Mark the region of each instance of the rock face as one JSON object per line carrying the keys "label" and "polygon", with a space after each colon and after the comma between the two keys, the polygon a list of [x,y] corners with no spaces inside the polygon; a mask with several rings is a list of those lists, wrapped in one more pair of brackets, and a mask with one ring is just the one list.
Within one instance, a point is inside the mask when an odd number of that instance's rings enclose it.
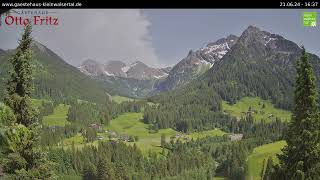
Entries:
{"label": "rock face", "polygon": [[163,68],[153,68],[146,65],[143,62],[137,61],[128,65],[120,61],[110,61],[104,64],[99,63],[93,60],[85,60],[82,64],[78,69],[85,74],[96,80],[108,88],[108,92],[112,94],[116,94],[129,97],[144,97],[149,95],[153,93],[155,89],[155,84],[167,77],[171,67]]}
{"label": "rock face", "polygon": [[104,70],[103,66],[97,62],[93,60],[89,59],[87,60],[85,60],[79,68],[80,71],[87,75],[92,76],[99,76],[104,74],[105,73]]}
{"label": "rock face", "polygon": [[190,50],[187,56],[180,61],[177,65],[175,65],[169,73],[168,77],[161,83],[157,87],[159,91],[165,91],[170,90],[185,84],[198,77],[204,73],[209,69],[227,53],[230,49],[237,41],[238,37],[234,35],[229,35],[228,37],[220,39],[212,43],[210,43],[206,46],[195,51]]}
{"label": "rock face", "polygon": [[106,75],[112,76],[125,77],[126,77],[126,72],[123,71],[123,68],[126,67],[126,64],[120,61],[109,61],[108,63],[104,65],[104,68]]}
{"label": "rock face", "polygon": [[126,78],[130,78],[139,80],[143,80],[162,79],[168,76],[167,72],[168,70],[167,68],[161,69],[163,68],[153,68],[146,65],[142,62],[141,61],[137,61],[128,65],[120,61],[110,61],[104,65],[92,60],[85,60],[79,68],[79,70],[88,75],[93,76],[101,76],[99,75],[112,76]]}

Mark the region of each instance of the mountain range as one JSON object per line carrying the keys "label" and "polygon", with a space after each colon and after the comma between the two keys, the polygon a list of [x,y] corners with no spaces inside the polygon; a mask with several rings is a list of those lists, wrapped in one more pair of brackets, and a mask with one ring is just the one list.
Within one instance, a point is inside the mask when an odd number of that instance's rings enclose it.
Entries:
{"label": "mountain range", "polygon": [[[241,35],[236,42],[223,57],[212,66],[208,71],[188,85],[154,97],[154,99],[167,99],[164,97],[170,97],[170,99],[201,95],[209,92],[215,92],[221,99],[233,104],[243,97],[248,96],[252,97],[257,96],[266,99],[271,100],[277,107],[285,109],[292,109],[292,102],[296,72],[295,68],[296,60],[300,58],[302,50],[297,44],[279,35],[270,33],[253,26],[249,26]],[[320,86],[320,59],[316,55],[308,53],[309,58],[314,70],[317,81],[318,90]],[[184,102],[188,104],[193,102]]]}
{"label": "mountain range", "polygon": [[[102,101],[101,97],[105,96],[106,93],[132,97],[146,97],[155,95],[159,93],[166,95],[170,93],[180,92],[187,88],[196,88],[200,89],[204,86],[208,86],[219,95],[222,99],[233,103],[245,96],[259,96],[265,99],[270,99],[280,107],[290,109],[290,102],[292,98],[295,73],[295,60],[300,57],[301,49],[297,44],[279,35],[270,33],[253,26],[249,26],[239,37],[232,35],[222,38],[196,50],[192,50],[173,67],[161,68],[150,67],[140,61],[128,64],[118,61],[109,61],[103,64],[93,60],[85,60],[79,67],[75,67],[67,63],[59,56],[39,42],[34,42],[32,47],[35,58],[34,65],[36,66],[35,85],[35,91],[34,96],[42,98],[45,97],[64,98],[69,96],[87,100]],[[0,86],[3,87],[7,77],[10,66],[8,59],[15,50],[0,50]],[[319,85],[320,73],[319,57],[313,54],[309,54],[311,62],[313,66]]]}
{"label": "mountain range", "polygon": [[78,67],[80,71],[90,76],[112,76],[126,78],[130,78],[139,80],[143,80],[160,79],[167,77],[168,75],[167,73],[170,68],[153,68],[148,66],[142,62],[140,61],[136,61],[128,65],[120,61],[110,61],[105,64],[102,64],[96,61],[88,59],[83,62],[81,66]]}
{"label": "mountain range", "polygon": [[[86,60],[78,67],[81,72],[96,79],[102,80],[106,80],[115,84],[114,87],[122,92],[127,88],[131,91],[123,93],[121,95],[137,97],[149,96],[161,92],[171,90],[189,83],[191,80],[195,79],[206,72],[218,61],[224,56],[237,41],[238,37],[234,35],[229,35],[228,37],[220,39],[214,42],[210,43],[206,46],[195,51],[191,50],[185,58],[184,58],[173,67],[161,68],[155,68],[149,67],[140,61],[137,61],[128,65],[120,61],[110,61],[104,64],[99,63],[93,60]],[[135,83],[131,84],[133,80]]]}

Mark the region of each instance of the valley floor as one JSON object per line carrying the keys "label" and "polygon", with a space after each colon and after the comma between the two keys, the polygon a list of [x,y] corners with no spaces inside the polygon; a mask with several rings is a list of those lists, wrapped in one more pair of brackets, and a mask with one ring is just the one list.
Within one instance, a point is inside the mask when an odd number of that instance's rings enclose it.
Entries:
{"label": "valley floor", "polygon": [[[218,129],[208,130],[209,131],[196,132],[188,134],[184,133],[178,132],[170,128],[165,129],[161,129],[157,132],[149,132],[148,124],[144,124],[141,120],[143,115],[142,113],[125,113],[116,118],[111,121],[110,125],[104,126],[104,132],[98,134],[102,141],[114,140],[117,141],[122,139],[127,136],[132,136],[137,137],[138,140],[135,142],[130,142],[126,141],[127,144],[132,145],[136,144],[138,148],[140,148],[144,155],[150,152],[162,152],[161,143],[161,136],[164,135],[167,143],[171,139],[185,141],[193,139],[204,138],[208,136],[222,136],[226,134],[226,133]],[[77,135],[63,140],[63,145],[67,147],[73,144],[79,148],[83,147],[85,145],[97,145],[99,140],[94,141],[91,143],[85,143],[84,138],[79,132]],[[51,117],[66,117],[61,114],[61,112],[67,112],[65,111],[59,111],[62,105],[60,105],[55,109],[55,113],[43,118],[46,119],[51,119]],[[58,123],[54,125],[58,125],[62,123]]]}
{"label": "valley floor", "polygon": [[[147,155],[151,152],[155,152],[161,154],[162,150],[161,145],[161,136],[165,137],[166,142],[170,142],[170,140],[180,140],[184,142],[194,139],[204,138],[208,136],[222,136],[228,134],[219,129],[214,129],[206,131],[189,133],[184,133],[176,131],[170,128],[165,129],[161,129],[156,132],[149,130],[149,125],[142,122],[143,113],[125,113],[120,115],[116,118],[111,120],[109,125],[104,126],[98,134],[98,139],[92,142],[87,143],[81,133],[78,133],[74,136],[65,139],[57,145],[65,148],[69,148],[74,144],[76,148],[80,148],[80,149],[86,145],[98,145],[98,141],[122,141],[129,145],[133,146],[134,144],[141,150],[144,155]],[[236,117],[243,117],[250,108],[253,111],[255,120],[262,119],[273,119],[274,117],[278,117],[285,121],[290,118],[291,114],[290,112],[274,108],[272,104],[268,101],[262,100],[259,98],[244,98],[234,105],[230,105],[223,101],[223,109],[225,113],[228,113]],[[277,142],[257,147],[248,158],[247,164],[248,166],[248,171],[247,176],[249,180],[259,180],[260,178],[261,170],[266,159],[270,156],[277,162],[276,154],[280,152],[285,143],[284,141],[279,141]],[[48,126],[64,126],[70,123],[67,118],[68,109],[71,107],[60,103],[54,110],[53,114],[43,117],[43,125]],[[118,103],[125,101],[132,100],[121,97],[115,97],[114,100]],[[222,177],[217,177],[214,179],[225,179]],[[41,104],[37,101],[34,101],[35,104]],[[134,138],[131,142],[129,137]]]}

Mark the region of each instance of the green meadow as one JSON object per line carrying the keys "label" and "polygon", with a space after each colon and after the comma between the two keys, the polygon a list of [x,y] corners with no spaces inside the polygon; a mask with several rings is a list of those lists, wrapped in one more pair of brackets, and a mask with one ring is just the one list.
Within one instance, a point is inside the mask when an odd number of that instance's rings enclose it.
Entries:
{"label": "green meadow", "polygon": [[41,105],[42,106],[43,101],[44,103],[47,102],[49,102],[49,100],[43,99],[31,99],[31,101],[32,105],[37,107],[38,109]]}
{"label": "green meadow", "polygon": [[110,131],[111,130],[116,132],[116,133],[121,135],[138,136],[138,140],[137,142],[128,142],[128,144],[132,144],[136,143],[137,146],[145,153],[149,151],[150,150],[159,152],[161,151],[160,144],[161,135],[163,134],[165,135],[167,140],[169,140],[169,137],[176,134],[177,132],[172,129],[168,128],[169,129],[162,129],[160,130],[156,133],[149,133],[148,126],[148,125],[141,122],[143,115],[142,113],[126,113],[112,120],[111,121],[110,125],[109,125],[105,128]]}
{"label": "green meadow", "polygon": [[133,99],[131,98],[126,97],[122,96],[117,96],[119,95],[115,96],[112,96],[112,101],[113,101],[120,104],[122,102],[129,101],[133,101]]}
{"label": "green meadow", "polygon": [[225,132],[219,129],[212,129],[214,130],[210,130],[198,132],[191,133],[190,135],[187,135],[187,137],[195,139],[204,138],[210,136],[222,136],[226,134]]}
{"label": "green meadow", "polygon": [[67,120],[67,115],[69,107],[68,105],[61,104],[56,107],[55,108],[53,114],[46,116],[44,116],[42,121],[43,125],[48,126],[64,126],[69,123]]}
{"label": "green meadow", "polygon": [[225,134],[224,132],[218,129],[200,132],[192,133],[188,135],[176,131],[170,128],[164,129],[160,129],[158,132],[154,133],[149,132],[148,125],[141,122],[143,115],[142,113],[126,113],[114,119],[113,119],[109,125],[104,128],[109,131],[113,131],[121,135],[138,136],[138,142],[127,142],[132,145],[135,143],[141,149],[144,154],[150,151],[157,152],[161,152],[162,148],[160,147],[161,141],[161,135],[165,135],[167,143],[169,141],[171,136],[174,136],[178,134],[183,135],[180,137],[187,137],[196,139],[199,138],[203,138],[207,136],[221,136]]}
{"label": "green meadow", "polygon": [[267,159],[271,156],[272,157],[274,162],[276,163],[279,161],[276,156],[276,154],[280,153],[282,148],[286,145],[286,142],[284,141],[279,141],[272,143],[263,145],[255,148],[253,151],[253,152],[248,158],[248,176],[247,176],[249,180],[260,180],[261,178],[260,176],[262,168],[264,167],[264,164],[262,163],[266,163]]}
{"label": "green meadow", "polygon": [[257,97],[245,97],[233,105],[231,105],[224,101],[222,103],[222,108],[224,112],[238,118],[245,117],[250,107],[251,107],[253,113],[252,113],[254,120],[259,121],[263,119],[267,121],[272,119],[279,118],[283,121],[289,121],[291,117],[291,112],[284,110],[276,108],[274,106],[270,101],[266,100],[262,100],[261,98]]}

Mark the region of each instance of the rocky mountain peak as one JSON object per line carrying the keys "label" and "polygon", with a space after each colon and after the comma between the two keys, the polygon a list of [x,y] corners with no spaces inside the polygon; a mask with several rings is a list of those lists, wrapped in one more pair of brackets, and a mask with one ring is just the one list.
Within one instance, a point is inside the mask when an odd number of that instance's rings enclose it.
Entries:
{"label": "rocky mountain peak", "polygon": [[242,34],[239,39],[239,42],[246,46],[251,45],[257,45],[257,43],[259,43],[264,44],[266,40],[267,39],[265,38],[270,36],[270,33],[263,31],[262,31],[258,28],[253,26],[249,26]]}
{"label": "rocky mountain peak", "polygon": [[270,33],[270,32],[260,30],[260,29],[254,26],[249,26],[242,34],[239,39],[239,43],[247,47],[251,47],[255,49],[260,49],[260,53],[263,50],[274,51],[286,53],[295,52],[299,51],[300,47],[297,46],[294,42],[290,41],[279,35]]}
{"label": "rocky mountain peak", "polygon": [[160,91],[165,90],[169,90],[177,87],[187,83],[204,73],[209,69],[227,53],[230,49],[237,41],[238,37],[234,35],[230,35],[226,37],[219,39],[215,42],[209,43],[206,46],[195,51],[191,50],[189,51],[187,56],[181,60],[178,64],[173,67],[165,81],[159,84],[158,88]]}
{"label": "rocky mountain peak", "polygon": [[193,50],[189,50],[188,55],[186,56],[190,56],[194,53]]}
{"label": "rocky mountain peak", "polygon": [[166,71],[167,69],[162,70],[161,68],[153,68],[148,66],[142,62],[140,61],[136,61],[128,65],[121,61],[109,61],[103,65],[93,60],[85,60],[79,68],[79,70],[88,75],[93,76],[98,76],[102,75],[106,76],[110,76],[135,79],[142,80],[159,79],[164,78],[168,75]]}
{"label": "rocky mountain peak", "polygon": [[99,63],[91,59],[88,59],[86,60],[82,63],[80,67],[78,67],[79,70],[87,75],[94,76],[98,76],[104,74],[104,72],[103,65],[102,65]]}
{"label": "rocky mountain peak", "polygon": [[118,66],[123,67],[127,65],[121,61],[113,60],[109,61],[104,65],[109,66]]}

